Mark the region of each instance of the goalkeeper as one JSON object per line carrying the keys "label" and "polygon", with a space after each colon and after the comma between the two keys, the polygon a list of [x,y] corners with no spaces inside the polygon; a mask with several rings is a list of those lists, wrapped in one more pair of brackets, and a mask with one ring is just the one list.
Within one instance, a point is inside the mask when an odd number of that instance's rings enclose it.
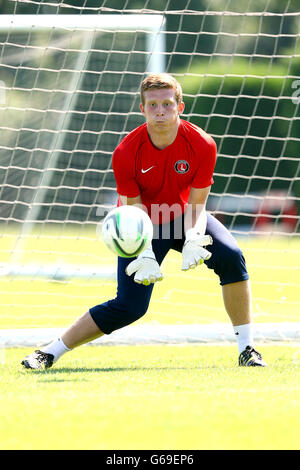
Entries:
{"label": "goalkeeper", "polygon": [[240,366],[266,366],[260,354],[255,350],[253,341],[251,311],[251,292],[249,279],[243,255],[235,240],[226,228],[206,210],[206,203],[213,180],[213,175],[216,159],[216,145],[213,139],[200,128],[180,118],[184,110],[181,86],[170,74],[152,74],[145,78],[141,85],[141,101],[140,108],[146,122],[129,133],[116,148],[113,155],[113,167],[120,204],[133,204],[142,206],[152,218],[155,230],[152,245],[135,259],[118,258],[118,286],[116,298],[93,307],[68,328],[60,338],[55,339],[47,346],[30,354],[22,361],[23,367],[35,369],[50,367],[67,351],[134,322],[146,313],[155,282],[162,280],[161,263],[171,248],[182,253],[182,268],[184,272],[204,263],[217,274],[222,288],[224,305],[233,326],[238,346],[238,362]]}

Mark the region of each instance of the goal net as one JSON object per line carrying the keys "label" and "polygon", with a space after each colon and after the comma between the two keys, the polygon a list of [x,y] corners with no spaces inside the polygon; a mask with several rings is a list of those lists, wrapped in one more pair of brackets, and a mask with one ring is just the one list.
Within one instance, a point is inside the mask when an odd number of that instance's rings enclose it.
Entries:
{"label": "goal net", "polygon": [[[254,321],[263,325],[263,338],[299,338],[299,284],[300,135],[299,112],[300,88],[300,16],[294,3],[271,0],[264,2],[223,2],[216,0],[186,0],[182,1],[128,0],[122,9],[114,0],[95,2],[71,2],[10,0],[8,9],[0,17],[1,66],[0,89],[0,185],[1,263],[0,270],[1,316],[0,329],[64,327],[90,307],[116,295],[116,259],[103,244],[98,234],[103,215],[116,204],[116,187],[111,165],[113,150],[127,133],[144,122],[139,109],[139,84],[147,73],[165,71],[174,75],[182,85],[186,107],[183,118],[200,126],[215,139],[218,149],[217,164],[208,209],[229,228],[243,249],[252,281]],[[227,329],[228,321],[216,275],[204,267],[182,274],[180,255],[171,252],[163,265],[165,279],[155,290],[149,311],[139,325],[172,325],[216,324]],[[216,336],[206,336],[216,340],[223,335],[215,328]],[[278,326],[269,329],[264,326],[269,323]]]}

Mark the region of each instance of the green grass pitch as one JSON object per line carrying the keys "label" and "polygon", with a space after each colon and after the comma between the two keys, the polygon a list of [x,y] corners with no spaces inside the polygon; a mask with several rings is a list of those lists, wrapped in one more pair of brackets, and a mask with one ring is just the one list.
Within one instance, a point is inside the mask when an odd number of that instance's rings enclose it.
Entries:
{"label": "green grass pitch", "polygon": [[237,348],[233,346],[83,346],[65,356],[51,369],[44,371],[30,371],[20,369],[19,362],[29,349],[9,349],[2,352],[0,368],[1,378],[0,390],[1,398],[0,443],[2,449],[153,449],[159,450],[196,449],[299,449],[300,400],[300,348],[290,345],[261,346],[260,350],[269,364],[268,368],[237,368]]}
{"label": "green grass pitch", "polygon": [[[238,368],[237,363],[238,352],[236,345],[162,346],[83,346],[65,356],[49,371],[26,371],[21,368],[20,360],[33,349],[0,349],[0,394],[1,398],[0,449],[252,449],[299,449],[300,400],[300,343],[257,345],[270,367],[266,368]],[[114,281],[79,279],[50,280],[46,279],[0,277],[0,328],[66,327],[91,306],[113,297],[117,288]],[[255,323],[299,321],[299,258],[300,246],[299,237],[261,238],[244,237],[240,239],[252,281],[254,316]],[[171,324],[229,322],[223,306],[221,290],[215,275],[203,266],[187,273],[180,272],[181,259],[179,254],[171,253],[163,264],[164,280],[155,287],[149,310],[139,323]],[[41,228],[24,243],[22,255],[14,260],[18,263],[60,263],[102,266],[114,264],[116,259],[95,236],[95,230],[59,233]],[[16,232],[6,231],[0,239],[1,262],[7,263],[16,249]]]}

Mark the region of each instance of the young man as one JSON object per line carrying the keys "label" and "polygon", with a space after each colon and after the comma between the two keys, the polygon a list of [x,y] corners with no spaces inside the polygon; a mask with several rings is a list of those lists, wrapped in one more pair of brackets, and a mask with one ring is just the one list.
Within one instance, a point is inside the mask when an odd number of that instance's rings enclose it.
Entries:
{"label": "young man", "polygon": [[[254,349],[251,325],[251,294],[249,280],[243,255],[229,231],[206,210],[206,203],[213,180],[213,175],[216,159],[216,146],[214,140],[200,128],[180,118],[184,110],[181,87],[173,77],[167,74],[151,74],[142,82],[140,108],[146,122],[128,134],[114,151],[113,164],[120,204],[141,205],[151,216],[156,231],[151,246],[135,259],[118,258],[118,288],[116,298],[90,309],[57,339],[47,346],[30,354],[22,361],[23,367],[35,369],[51,367],[61,355],[74,348],[132,323],[146,313],[155,282],[162,280],[161,263],[170,249],[182,252],[182,270],[185,271],[204,263],[219,276],[225,308],[231,320],[238,344],[240,366],[266,366],[260,354]],[[161,207],[160,211],[153,211],[153,207]],[[183,234],[180,233],[179,227],[183,227]]]}

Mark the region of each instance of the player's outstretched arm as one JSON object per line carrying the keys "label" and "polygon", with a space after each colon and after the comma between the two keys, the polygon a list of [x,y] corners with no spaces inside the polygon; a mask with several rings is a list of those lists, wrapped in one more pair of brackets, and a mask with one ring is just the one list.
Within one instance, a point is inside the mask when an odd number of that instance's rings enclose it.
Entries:
{"label": "player's outstretched arm", "polygon": [[[151,246],[150,246],[145,250],[133,261],[128,265],[125,272],[129,276],[135,274],[134,281],[139,284],[148,285],[162,280],[163,276],[161,270]],[[124,196],[120,196],[122,204],[135,205],[139,207],[144,210],[143,204],[140,196],[135,197],[131,198]]]}
{"label": "player's outstretched arm", "polygon": [[149,285],[158,281],[162,281],[163,277],[161,270],[151,246],[143,252],[138,256],[136,260],[132,261],[126,268],[126,275],[130,276],[135,273],[134,280],[137,283],[145,285]]}
{"label": "player's outstretched arm", "polygon": [[213,240],[209,235],[205,235],[207,219],[206,212],[206,201],[211,187],[206,188],[191,188],[188,207],[185,214],[185,241],[182,252],[182,270],[186,271],[194,268],[210,258],[211,257],[211,253],[203,247],[212,244]]}
{"label": "player's outstretched arm", "polygon": [[212,239],[209,235],[201,236],[199,232],[195,229],[190,229],[186,235],[186,240],[183,247],[182,254],[183,258],[182,263],[182,270],[186,271],[187,270],[192,269],[201,264],[206,260],[207,260],[211,257],[211,253],[203,247],[212,244]]}

